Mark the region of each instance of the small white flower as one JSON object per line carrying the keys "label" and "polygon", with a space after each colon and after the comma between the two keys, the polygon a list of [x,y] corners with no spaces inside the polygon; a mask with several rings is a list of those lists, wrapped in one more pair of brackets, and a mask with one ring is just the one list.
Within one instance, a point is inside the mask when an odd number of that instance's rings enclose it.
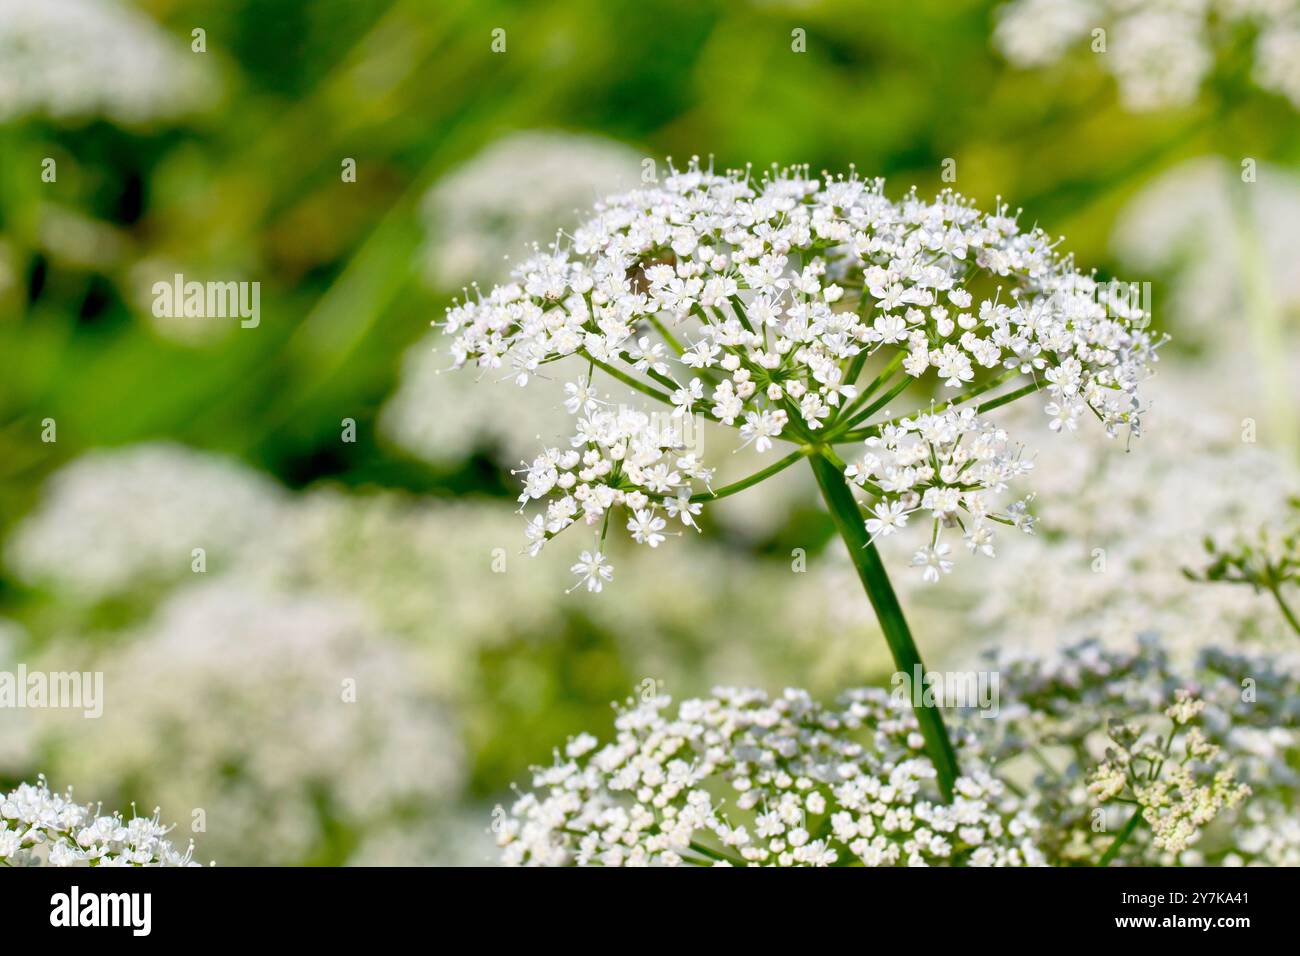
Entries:
{"label": "small white flower", "polygon": [[779,409],[775,411],[750,412],[746,414],[746,421],[740,430],[744,446],[754,442],[755,451],[762,453],[772,448],[772,439],[780,435],[787,421],[786,413]]}
{"label": "small white flower", "polygon": [[935,583],[940,579],[941,575],[950,573],[953,567],[953,562],[946,557],[952,549],[945,543],[940,543],[934,547],[927,546],[917,550],[912,559],[912,566],[923,568],[923,579],[928,583]]}
{"label": "small white flower", "polygon": [[635,541],[639,544],[647,544],[653,549],[665,540],[665,536],[661,533],[666,527],[666,520],[655,514],[653,510],[635,510],[628,521],[627,527]]}
{"label": "small white flower", "polygon": [[701,530],[694,519],[702,512],[702,504],[698,502],[692,502],[687,494],[681,494],[676,497],[664,499],[664,507],[669,516],[673,518],[680,518],[683,525]]}
{"label": "small white flower", "polygon": [[868,534],[874,538],[878,536],[888,536],[895,533],[907,524],[909,513],[900,500],[878,502],[872,509],[874,516],[866,520],[865,525]]}
{"label": "small white flower", "polygon": [[598,395],[592,385],[585,376],[579,376],[575,382],[568,383],[564,386],[567,397],[564,403],[565,409],[571,414],[589,414],[597,409],[600,402]]}
{"label": "small white flower", "polygon": [[579,561],[571,567],[571,572],[579,577],[579,582],[575,587],[585,584],[589,592],[601,592],[603,584],[612,580],[614,568],[607,561],[600,551],[593,552],[585,550],[580,553]]}

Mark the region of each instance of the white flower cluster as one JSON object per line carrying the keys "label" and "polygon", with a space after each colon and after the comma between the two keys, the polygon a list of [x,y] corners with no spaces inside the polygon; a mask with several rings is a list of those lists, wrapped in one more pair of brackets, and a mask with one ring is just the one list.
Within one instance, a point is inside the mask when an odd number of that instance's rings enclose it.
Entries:
{"label": "white flower cluster", "polygon": [[192,860],[193,844],[182,854],[165,837],[171,828],[160,825],[159,811],[149,818],[133,815],[128,821],[119,814],[100,815],[98,809],[75,803],[70,790],[62,795],[52,792],[42,776],[35,785],[24,783],[8,793],[0,795],[0,863],[10,866],[46,865],[59,867],[80,866],[198,866]]}
{"label": "white flower cluster", "polygon": [[1057,62],[1070,53],[1092,51],[1116,80],[1126,107],[1137,112],[1184,105],[1193,101],[1206,77],[1213,71],[1218,50],[1231,44],[1232,33],[1244,27],[1254,34],[1254,79],[1262,88],[1284,95],[1300,110],[1300,5],[1294,0],[1013,0],[1000,8],[993,41],[1010,62],[1022,67],[1042,67]]}
{"label": "white flower cluster", "polygon": [[[879,434],[866,418],[932,368],[945,389],[971,388],[948,402],[955,405],[1024,374],[1050,392],[1049,413],[1068,429],[1086,409],[1112,432],[1138,426],[1137,384],[1149,374],[1156,344],[1145,330],[1148,315],[1114,289],[1078,273],[1041,230],[1022,232],[1004,205],[987,215],[950,190],[928,203],[912,192],[896,203],[884,196],[882,180],[810,178],[805,168],[776,171],[761,180],[743,171],[717,175],[693,163],[656,186],[598,202],[594,217],[574,232],[570,246],[538,254],[515,270],[515,281],[448,309],[446,322],[456,366],[472,365],[489,374],[508,365],[521,385],[544,374],[551,363],[574,356],[664,404],[662,414],[612,404],[586,375],[567,383],[567,408],[577,421],[568,447],[547,448],[528,465],[521,503],[546,502],[528,526],[533,552],[575,522],[606,529],[612,508],[626,508],[631,538],[654,548],[664,541],[670,519],[692,528],[715,472],[688,443],[687,424],[694,415],[738,428],[744,441],[765,452],[775,439],[826,444]],[[881,375],[902,380],[873,404],[873,386],[860,393],[856,380],[872,356],[893,356]],[[593,591],[608,579],[609,568],[599,546],[574,568]],[[973,435],[989,433],[981,419],[945,416]],[[981,472],[991,479],[998,466],[987,460]],[[975,535],[983,549],[987,527]]]}
{"label": "white flower cluster", "polygon": [[5,65],[0,77],[0,122],[35,113],[61,120],[98,116],[131,126],[176,116],[202,105],[211,94],[211,78],[201,67],[201,57],[193,56],[139,11],[117,0],[0,0],[0,61]]}
{"label": "white flower cluster", "polygon": [[496,825],[505,863],[521,865],[869,865],[1038,865],[1044,861],[1033,842],[1038,823],[1003,784],[982,768],[972,750],[963,755],[967,775],[958,779],[953,803],[942,804],[910,705],[873,688],[849,692],[833,707],[820,706],[803,691],[789,690],[774,700],[757,690],[717,689],[713,697],[686,701],[671,715],[669,699],[661,696],[629,706],[617,716],[615,740],[603,747],[588,733],[571,739],[552,767],[536,769],[533,793],[524,794]]}
{"label": "white flower cluster", "polygon": [[951,547],[939,539],[942,527],[961,523],[960,511],[970,514],[970,524],[963,537],[970,553],[994,554],[992,522],[1001,522],[1032,534],[1033,520],[1028,513],[1028,498],[1013,502],[1002,514],[994,510],[992,499],[1033,466],[1009,445],[1006,431],[980,419],[971,408],[918,416],[881,429],[880,435],[867,438],[868,451],[859,464],[851,465],[846,474],[860,486],[876,481],[881,496],[865,526],[873,537],[891,535],[906,524],[913,511],[927,511],[932,515],[933,528],[929,543],[914,554],[913,565],[923,569],[923,579],[931,584],[952,570]]}

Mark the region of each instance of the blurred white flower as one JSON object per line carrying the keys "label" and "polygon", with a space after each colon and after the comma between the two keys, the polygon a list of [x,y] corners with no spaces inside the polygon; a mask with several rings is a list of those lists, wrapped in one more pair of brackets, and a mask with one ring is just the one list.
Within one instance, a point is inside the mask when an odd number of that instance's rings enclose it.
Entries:
{"label": "blurred white flower", "polygon": [[62,642],[40,653],[35,666],[50,670],[99,670],[104,672],[105,700],[103,717],[88,721],[59,710],[22,711],[25,727],[6,723],[4,733],[21,733],[60,777],[105,793],[146,792],[173,810],[204,821],[196,833],[205,854],[241,864],[305,862],[325,848],[341,826],[351,841],[372,827],[404,817],[425,820],[461,791],[464,769],[459,736],[431,693],[427,668],[409,644],[384,633],[353,601],[324,595],[281,596],[258,593],[225,580],[177,590],[145,626],[100,650]]}
{"label": "blurred white flower", "polygon": [[176,581],[194,572],[195,549],[203,549],[202,563],[209,572],[233,566],[256,533],[275,527],[286,500],[275,481],[226,458],[168,443],[150,443],[123,448],[91,451],[58,471],[49,479],[41,505],[21,522],[8,543],[6,558],[23,580],[56,586],[65,597],[94,601],[146,583]]}
{"label": "blurred white flower", "polygon": [[35,113],[61,122],[99,116],[129,126],[177,117],[207,104],[214,92],[212,75],[204,67],[202,57],[191,53],[181,39],[170,36],[144,14],[117,0],[0,0],[0,123]]}
{"label": "blurred white flower", "polygon": [[1256,181],[1243,184],[1241,169],[1213,156],[1186,161],[1155,178],[1132,198],[1117,218],[1110,241],[1115,253],[1135,274],[1171,276],[1164,311],[1177,330],[1179,340],[1194,339],[1216,348],[1227,342],[1232,329],[1247,331],[1250,302],[1247,277],[1257,272],[1270,302],[1285,315],[1300,316],[1300,269],[1296,268],[1295,250],[1300,244],[1300,177],[1285,168],[1263,164],[1255,168]]}
{"label": "blurred white flower", "polygon": [[1275,24],[1262,31],[1257,41],[1255,79],[1263,87],[1286,96],[1296,109],[1300,111],[1300,14],[1288,22]]}
{"label": "blurred white flower", "polygon": [[561,611],[549,597],[568,580],[567,567],[556,561],[524,564],[517,535],[517,519],[507,505],[486,500],[437,501],[393,493],[353,493],[326,486],[296,495],[278,523],[256,535],[229,577],[241,587],[288,595],[300,593],[339,595],[363,608],[371,621],[416,646],[440,692],[447,696],[463,692],[472,676],[476,652],[524,634],[544,634],[561,626]]}
{"label": "blurred white flower", "polygon": [[1177,107],[1191,103],[1214,68],[1219,49],[1229,46],[1234,32],[1244,27],[1256,35],[1255,78],[1261,87],[1285,96],[1300,109],[1300,67],[1296,66],[1300,44],[1300,5],[1293,0],[1014,0],[999,7],[993,42],[1011,63],[1024,68],[1044,68],[1073,53],[1092,56],[1116,78],[1124,105],[1135,112]]}
{"label": "blurred white flower", "polygon": [[1021,67],[1040,67],[1050,65],[1065,56],[1073,45],[1096,25],[1101,11],[1099,3],[1084,0],[1019,0],[998,7],[994,40],[1010,61]]}
{"label": "blurred white flower", "polygon": [[630,188],[640,181],[642,157],[625,145],[592,135],[540,130],[513,133],[491,144],[440,179],[424,198],[423,211],[428,237],[424,252],[430,279],[438,288],[452,288],[474,280],[487,281],[502,277],[510,271],[506,259],[526,258],[533,243],[550,243],[559,229],[577,225],[578,210],[588,208],[595,200],[617,190]]}

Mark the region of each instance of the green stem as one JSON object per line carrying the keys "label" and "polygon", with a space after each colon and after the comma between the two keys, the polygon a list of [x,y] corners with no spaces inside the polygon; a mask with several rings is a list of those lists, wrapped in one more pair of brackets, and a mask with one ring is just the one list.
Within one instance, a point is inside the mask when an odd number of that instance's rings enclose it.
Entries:
{"label": "green stem", "polygon": [[747,477],[717,489],[690,496],[692,502],[706,502],[729,496],[748,488],[783,470],[809,454],[808,447],[801,447],[770,465]]}
{"label": "green stem", "polygon": [[[908,354],[905,349],[900,349],[875,379],[866,386],[853,401],[846,405],[834,423],[837,428],[841,422],[847,422],[875,393],[882,386],[892,377]],[[847,381],[853,385],[856,381],[856,375]]]}
{"label": "green stem", "polygon": [[[944,402],[933,406],[928,410],[933,414],[963,404],[995,388],[1019,374],[1018,370],[1013,370]],[[879,434],[885,426],[898,424],[906,417],[913,417],[925,409],[919,409],[910,416],[899,416],[887,421],[837,434],[831,440],[836,444],[856,442],[868,437]],[[1046,380],[1039,380],[1007,394],[983,403],[976,408],[977,412],[981,413],[1001,406],[1040,389],[1046,384]]]}
{"label": "green stem", "polygon": [[1300,636],[1300,622],[1294,612],[1283,597],[1279,586],[1272,582],[1268,587],[1282,613],[1293,630]]}
{"label": "green stem", "polygon": [[728,863],[734,866],[745,866],[744,861],[730,855],[714,850],[695,841],[691,841],[689,845],[690,849],[711,860]]}
{"label": "green stem", "polygon": [[828,432],[828,440],[836,439],[847,430],[861,423],[885,406],[910,386],[915,379],[905,373],[904,377],[864,410],[854,413],[851,418],[841,424],[834,427]]}
{"label": "green stem", "polygon": [[1104,867],[1109,865],[1116,856],[1123,845],[1132,836],[1141,820],[1142,807],[1137,807],[1123,828],[1099,860],[1098,866]]}
{"label": "green stem", "polygon": [[588,353],[584,351],[580,353],[585,357],[596,367],[601,369],[627,386],[671,407],[672,403],[669,395],[664,393],[609,364],[595,358]]}
{"label": "green stem", "polygon": [[684,352],[684,348],[676,338],[656,315],[650,315],[648,318],[650,323],[673,351],[679,358]]}
{"label": "green stem", "polygon": [[[878,552],[867,536],[857,503],[841,470],[823,454],[810,456],[811,465],[835,525],[843,539],[880,624],[898,670],[908,676],[909,681],[924,680],[924,670],[920,655]],[[915,712],[928,753],[937,773],[939,786],[945,800],[950,801],[959,771],[953,749],[938,708],[933,705],[921,705]]]}
{"label": "green stem", "polygon": [[995,409],[1039,390],[1047,384],[1045,379],[1040,379],[1013,391],[983,403],[977,406],[977,412],[982,413]]}

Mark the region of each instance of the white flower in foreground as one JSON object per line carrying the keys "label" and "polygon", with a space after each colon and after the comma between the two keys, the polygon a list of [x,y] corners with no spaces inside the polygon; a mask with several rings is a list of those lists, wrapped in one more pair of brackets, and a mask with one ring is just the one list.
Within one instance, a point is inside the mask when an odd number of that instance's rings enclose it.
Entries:
{"label": "white flower in foreground", "polygon": [[182,854],[165,837],[171,828],[160,825],[159,812],[149,819],[133,815],[128,821],[119,814],[101,816],[98,808],[73,802],[71,790],[62,795],[52,792],[42,776],[35,785],[24,783],[6,794],[0,794],[0,863],[11,866],[44,865],[63,867],[74,866],[199,866],[192,861],[193,843]]}
{"label": "white flower in foreground", "polygon": [[[937,540],[942,528],[959,523],[961,513],[967,514],[966,533],[991,551],[992,521],[1015,527],[1028,501],[1009,502],[1001,513],[992,508],[996,496],[1032,469],[1032,464],[1010,445],[1005,431],[980,419],[972,408],[932,414],[924,414],[881,429],[880,435],[866,439],[867,453],[852,470],[851,480],[863,487],[874,483],[880,490],[879,500],[900,512],[927,511],[932,519],[934,540],[914,556],[913,564],[924,568],[925,580],[933,582],[951,570],[950,546]],[[867,521],[868,532],[872,529],[875,518]]]}
{"label": "white flower in foreground", "polygon": [[1023,68],[1047,67],[1072,53],[1092,56],[1116,78],[1126,108],[1142,111],[1181,106],[1192,102],[1215,66],[1216,57],[1243,31],[1254,38],[1255,80],[1262,88],[1284,95],[1300,110],[1300,5],[1293,0],[1014,0],[999,7],[993,41],[1010,62]]}
{"label": "white flower in foreground", "polygon": [[[526,464],[520,504],[540,508],[546,540],[579,523],[602,540],[610,527],[625,527],[636,542],[658,547],[657,514],[670,501],[703,503],[746,487],[810,454],[836,462],[831,446],[866,440],[867,454],[844,471],[874,501],[929,513],[934,554],[948,547],[940,535],[952,527],[990,554],[995,523],[1030,530],[1024,499],[1007,498],[1009,485],[1029,471],[1029,460],[982,412],[1042,388],[1053,408],[1098,419],[1110,435],[1139,427],[1138,385],[1151,371],[1156,344],[1145,330],[1149,316],[1117,288],[1079,273],[1040,229],[1022,232],[1005,204],[986,215],[950,190],[927,202],[913,192],[893,202],[879,180],[811,178],[803,167],[773,172],[760,178],[743,171],[717,175],[693,163],[658,186],[608,198],[569,240],[520,264],[512,282],[447,309],[454,363],[527,385],[561,361],[582,361],[590,370],[582,403],[569,402],[573,433]],[[738,430],[744,443],[765,452],[779,440],[803,446],[762,473],[721,490],[713,485],[717,468],[696,445],[691,414]],[[920,378],[939,388],[942,401],[890,419],[887,405]],[[664,404],[661,412],[613,402],[592,383],[600,374],[620,389],[631,388]],[[957,407],[1015,381],[1026,383],[979,406]],[[534,533],[530,548],[535,554],[544,539]],[[614,509],[627,511],[627,519],[610,521]]]}
{"label": "white flower in foreground", "polygon": [[617,716],[615,740],[597,750],[588,734],[574,739],[552,766],[535,770],[534,792],[523,795],[496,831],[506,864],[681,865],[1036,865],[1044,862],[1033,841],[1038,822],[1022,809],[1019,799],[967,752],[952,804],[941,803],[910,706],[878,690],[853,690],[832,707],[823,707],[796,689],[770,700],[762,691],[718,689],[711,698],[684,701],[674,715],[665,696],[631,706]]}
{"label": "white flower in foreground", "polygon": [[598,592],[602,590],[604,583],[613,579],[613,567],[609,565],[601,552],[582,551],[579,562],[573,565],[571,571],[579,577],[579,585],[585,584],[588,591]]}
{"label": "white flower in foreground", "polygon": [[135,8],[117,0],[0,0],[0,61],[5,65],[0,77],[0,122],[31,114],[44,114],[58,121],[98,116],[130,126],[175,117],[203,105],[211,95],[211,77],[203,70],[201,60]]}

